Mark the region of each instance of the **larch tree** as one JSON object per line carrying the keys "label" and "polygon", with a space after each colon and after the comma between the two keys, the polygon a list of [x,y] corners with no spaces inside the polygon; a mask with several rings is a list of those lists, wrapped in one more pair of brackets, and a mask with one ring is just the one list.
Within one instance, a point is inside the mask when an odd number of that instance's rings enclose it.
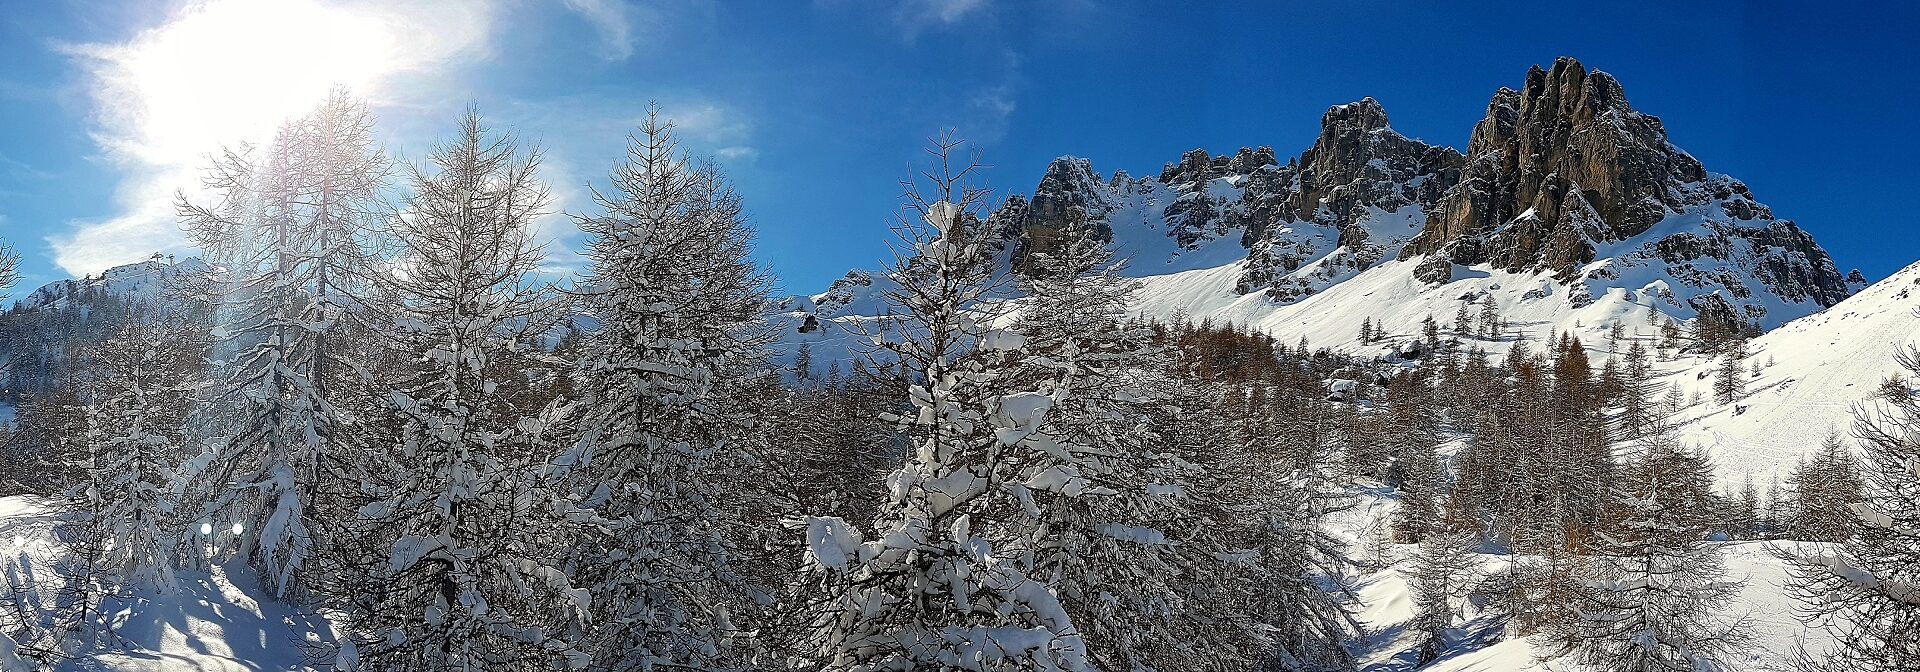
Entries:
{"label": "larch tree", "polygon": [[1623,466],[1615,487],[1611,524],[1600,532],[1575,587],[1576,603],[1570,620],[1553,629],[1553,636],[1576,660],[1596,668],[1629,672],[1695,672],[1724,669],[1729,657],[1751,638],[1746,617],[1719,613],[1738,596],[1742,582],[1727,580],[1719,549],[1705,541],[1713,517],[1712,467],[1705,457],[1682,446],[1664,430],[1640,442],[1640,453]]}
{"label": "larch tree", "polygon": [[12,248],[4,243],[0,243],[0,300],[8,299],[6,292],[19,278],[18,265],[21,259]]}
{"label": "larch tree", "polygon": [[548,191],[537,178],[538,152],[521,152],[510,137],[493,134],[469,110],[456,137],[436,147],[426,165],[412,168],[406,213],[390,225],[405,246],[390,270],[377,279],[393,302],[392,346],[408,356],[387,397],[395,427],[394,445],[368,455],[380,463],[369,471],[358,526],[374,564],[359,591],[329,597],[346,616],[349,646],[342,651],[338,668],[391,670],[582,668],[591,657],[579,641],[590,598],[572,585],[561,563],[566,500],[542,479],[542,468],[559,443],[553,435],[568,421],[564,407],[542,406],[529,388],[558,372],[556,363],[545,360],[536,340],[553,325],[551,293],[533,276],[543,253],[529,229],[548,203]]}
{"label": "larch tree", "polygon": [[1446,633],[1454,627],[1461,601],[1470,596],[1477,584],[1480,560],[1474,549],[1477,539],[1473,534],[1462,532],[1438,532],[1420,540],[1411,560],[1408,580],[1415,613],[1409,627],[1418,637],[1416,665],[1425,665],[1436,660],[1446,648]]}
{"label": "larch tree", "polygon": [[1746,385],[1745,380],[1746,375],[1742,363],[1748,355],[1745,340],[1730,339],[1723,347],[1713,382],[1713,390],[1716,400],[1723,405],[1732,404],[1744,394]]}
{"label": "larch tree", "polygon": [[282,597],[299,587],[299,574],[313,550],[316,482],[338,462],[355,460],[338,453],[335,437],[340,415],[327,383],[350,367],[333,333],[341,322],[355,317],[353,291],[364,285],[371,264],[364,243],[386,214],[381,198],[391,168],[372,138],[372,119],[365,105],[337,89],[316,110],[283,125],[266,148],[243,147],[224,152],[206,173],[204,185],[218,196],[214,205],[197,204],[180,194],[175,208],[193,240],[219,272],[206,287],[216,305],[215,389],[224,391],[198,412],[201,434],[226,438],[192,464],[207,471],[191,475],[205,501],[200,517],[240,523],[244,549]]}
{"label": "larch tree", "polygon": [[580,284],[579,302],[601,326],[581,343],[578,370],[585,393],[578,442],[556,465],[571,483],[581,525],[572,561],[576,581],[594,597],[589,639],[597,669],[743,668],[749,659],[748,632],[733,620],[747,615],[765,592],[748,584],[732,560],[753,526],[766,527],[764,520],[741,520],[738,513],[751,495],[736,476],[753,468],[757,411],[738,382],[767,369],[763,335],[754,327],[768,289],[748,255],[752,238],[737,195],[715,165],[692,161],[679,150],[669,124],[653,109],[611,175],[611,190],[594,194],[599,213],[575,218],[588,237],[586,255],[592,266]]}
{"label": "larch tree", "polygon": [[1812,457],[1797,464],[1787,481],[1792,501],[1789,528],[1797,539],[1809,541],[1836,542],[1845,540],[1850,532],[1854,506],[1862,500],[1864,486],[1858,460],[1851,449],[1836,432],[1827,436]]}
{"label": "larch tree", "polygon": [[1041,579],[1026,574],[987,539],[984,521],[1012,484],[1020,444],[1038,430],[1051,406],[1051,397],[1033,391],[1014,392],[990,364],[988,341],[1012,338],[994,329],[997,303],[986,300],[1003,285],[979,213],[986,192],[970,185],[980,164],[958,157],[962,142],[942,136],[932,144],[933,167],[906,185],[906,213],[896,228],[903,244],[891,269],[892,339],[879,339],[909,374],[911,408],[896,418],[909,444],[905,462],[888,477],[890,496],[879,512],[872,540],[844,519],[818,516],[795,521],[806,529],[812,574],[825,584],[822,599],[812,607],[817,634],[810,657],[828,670],[1091,670],[1086,641],[1051,588]]}
{"label": "larch tree", "polygon": [[1795,561],[1792,586],[1803,599],[1803,616],[1811,623],[1828,625],[1836,629],[1833,648],[1807,656],[1803,667],[1810,670],[1887,672],[1920,668],[1920,385],[1920,351],[1909,347],[1895,357],[1908,378],[1886,380],[1875,400],[1855,408],[1854,433],[1861,443],[1862,500],[1852,505],[1844,538],[1836,547],[1792,548],[1789,557]]}
{"label": "larch tree", "polygon": [[64,524],[60,535],[71,552],[59,572],[66,584],[61,589],[61,620],[68,632],[90,646],[114,626],[101,620],[109,611],[105,600],[139,589],[170,591],[174,586],[173,572],[187,523],[176,512],[175,472],[187,440],[184,428],[203,360],[202,339],[182,320],[128,324],[111,339],[88,349],[84,450],[77,456],[81,480],[70,488],[66,498],[75,518]]}
{"label": "larch tree", "polygon": [[1157,669],[1169,664],[1164,654],[1191,641],[1186,630],[1168,622],[1180,606],[1165,597],[1175,591],[1168,582],[1182,570],[1165,525],[1185,518],[1185,464],[1149,449],[1159,432],[1144,409],[1156,396],[1145,382],[1155,353],[1149,330],[1124,318],[1138,281],[1125,277],[1100,231],[1077,219],[1061,230],[1050,248],[1036,249],[1020,285],[1027,295],[1010,330],[992,334],[983,346],[1018,387],[1044,396],[1046,409],[1037,430],[1007,448],[1003,489],[1015,505],[999,507],[978,518],[989,526],[996,549],[1013,558],[1024,573],[1051,586],[1087,642],[1094,664],[1103,669]]}

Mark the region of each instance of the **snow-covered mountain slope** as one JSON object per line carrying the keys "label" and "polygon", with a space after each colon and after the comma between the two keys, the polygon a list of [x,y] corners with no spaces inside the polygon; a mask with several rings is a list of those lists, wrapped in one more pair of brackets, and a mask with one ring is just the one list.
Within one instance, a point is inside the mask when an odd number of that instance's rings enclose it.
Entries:
{"label": "snow-covered mountain slope", "polygon": [[0,399],[14,400],[51,391],[72,357],[76,347],[99,340],[114,332],[129,316],[154,315],[168,304],[166,294],[181,278],[205,273],[209,268],[197,258],[174,259],[157,255],[149,260],[110,269],[99,275],[51,282],[20,299],[10,310],[0,311]]}
{"label": "snow-covered mountain slope", "polygon": [[129,302],[142,301],[149,302],[161,300],[168,287],[169,281],[180,277],[204,273],[211,269],[197,257],[181,259],[156,255],[148,260],[112,268],[96,276],[56,281],[43,286],[18,301],[16,310],[32,311],[61,306],[70,302],[87,300],[91,296],[110,295]]}
{"label": "snow-covered mountain slope", "polygon": [[[1768,330],[1832,305],[1867,283],[1858,273],[1843,277],[1825,251],[1791,221],[1777,218],[1736,179],[1712,173],[1669,141],[1658,118],[1632,109],[1615,78],[1562,58],[1549,69],[1532,68],[1520,90],[1502,89],[1494,95],[1464,154],[1394,132],[1381,105],[1370,99],[1330,108],[1308,149],[1283,163],[1265,146],[1217,156],[1193,149],[1152,177],[1101,176],[1087,160],[1065,157],[1051,163],[1031,196],[1014,195],[987,217],[988,230],[1002,234],[1009,272],[1019,272],[1075,221],[1104,233],[1133,275],[1148,279],[1139,312],[1159,317],[1183,314],[1249,324],[1291,341],[1303,335],[1321,346],[1352,347],[1362,319],[1382,320],[1392,334],[1412,335],[1427,315],[1448,324],[1462,301],[1491,296],[1522,335],[1605,329],[1604,323],[1661,314],[1682,321],[1701,319]],[[817,364],[852,356],[832,324],[853,324],[883,313],[883,275],[856,271],[822,294],[785,300],[771,312],[787,337],[782,360],[790,362],[799,342],[811,340]]]}
{"label": "snow-covered mountain slope", "polygon": [[1795,321],[1750,341],[1748,364],[1760,363],[1760,375],[1747,381],[1746,395],[1730,406],[1712,402],[1712,378],[1718,361],[1695,356],[1661,367],[1662,380],[1677,386],[1690,397],[1697,392],[1707,401],[1687,408],[1679,418],[1684,439],[1709,449],[1716,460],[1723,480],[1736,480],[1750,474],[1763,485],[1775,474],[1784,477],[1796,460],[1814,450],[1828,431],[1850,435],[1853,406],[1870,397],[1884,380],[1904,374],[1893,358],[1901,348],[1920,347],[1920,263],[1916,263],[1825,311]]}

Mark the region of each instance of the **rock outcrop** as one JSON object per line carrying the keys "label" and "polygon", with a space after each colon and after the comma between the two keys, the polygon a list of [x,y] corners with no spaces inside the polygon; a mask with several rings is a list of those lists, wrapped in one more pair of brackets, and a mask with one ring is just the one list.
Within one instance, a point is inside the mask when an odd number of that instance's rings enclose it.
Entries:
{"label": "rock outcrop", "polygon": [[[1323,286],[1393,256],[1416,233],[1423,214],[1458,180],[1463,157],[1454,150],[1409,139],[1392,130],[1382,107],[1371,97],[1357,102],[1333,107],[1324,114],[1316,142],[1287,166],[1254,174],[1242,191],[1240,207],[1229,217],[1234,228],[1244,230],[1243,242],[1249,251],[1248,262],[1239,285],[1241,292],[1265,290],[1271,298],[1284,301],[1300,298]],[[1333,233],[1331,248],[1321,239],[1327,229]]]}

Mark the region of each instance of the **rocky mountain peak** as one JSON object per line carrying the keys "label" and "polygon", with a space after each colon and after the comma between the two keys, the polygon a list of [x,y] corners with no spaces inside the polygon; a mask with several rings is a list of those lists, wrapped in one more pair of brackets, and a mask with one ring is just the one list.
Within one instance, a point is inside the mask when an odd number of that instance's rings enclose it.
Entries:
{"label": "rocky mountain peak", "polygon": [[1387,115],[1381,105],[1373,97],[1365,97],[1358,101],[1331,107],[1322,115],[1322,139],[1324,140],[1328,131],[1335,129],[1350,129],[1362,132],[1385,129],[1389,127]]}
{"label": "rocky mountain peak", "polygon": [[[1413,140],[1394,131],[1382,106],[1371,98],[1328,108],[1315,142],[1285,169],[1254,174],[1244,185],[1235,225],[1245,231],[1243,241],[1250,250],[1249,262],[1239,286],[1242,291],[1266,289],[1270,297],[1284,301],[1298,298],[1382,259],[1393,257],[1424,221],[1424,211],[1458,181],[1463,158],[1457,151]],[[1326,262],[1300,273],[1312,257],[1322,257]]]}
{"label": "rocky mountain peak", "polygon": [[[1632,110],[1618,81],[1603,71],[1588,71],[1575,59],[1561,57],[1550,69],[1530,68],[1521,91],[1502,88],[1492,98],[1485,117],[1472,132],[1462,185],[1448,194],[1429,220],[1426,230],[1407,249],[1408,255],[1445,252],[1458,264],[1488,263],[1510,270],[1536,269],[1564,273],[1593,260],[1594,244],[1619,241],[1644,233],[1655,223],[1686,206],[1683,186],[1703,182],[1708,174],[1697,160],[1670,144],[1660,119]],[[1479,240],[1500,228],[1495,240]]]}
{"label": "rocky mountain peak", "polygon": [[1106,221],[1108,206],[1104,195],[1109,189],[1087,159],[1062,156],[1050,162],[1030,201],[1015,194],[989,217],[988,226],[1013,243],[1012,261],[1015,271],[1028,272],[1034,253],[1049,250],[1062,231],[1074,223],[1091,224],[1109,241],[1113,232]]}
{"label": "rocky mountain peak", "polygon": [[[1520,90],[1500,88],[1472,133],[1461,178],[1430,211],[1422,232],[1402,250],[1402,258],[1431,255],[1419,274],[1426,282],[1446,282],[1454,265],[1486,265],[1513,272],[1546,271],[1565,281],[1613,281],[1623,266],[1656,262],[1680,268],[1696,288],[1744,306],[1743,320],[1756,320],[1763,311],[1744,279],[1724,268],[1731,263],[1753,269],[1767,290],[1790,301],[1809,300],[1826,307],[1847,296],[1848,287],[1823,250],[1789,221],[1777,220],[1737,180],[1708,173],[1698,160],[1671,144],[1660,119],[1632,109],[1618,80],[1603,71],[1589,71],[1572,58],[1560,58],[1549,68],[1531,67]],[[1667,221],[1688,222],[1686,229],[1662,233],[1655,226]],[[1603,248],[1612,259],[1595,264]]]}
{"label": "rocky mountain peak", "polygon": [[1501,88],[1492,95],[1463,153],[1396,133],[1380,101],[1369,98],[1327,108],[1309,146],[1283,164],[1267,146],[1218,155],[1196,148],[1165,164],[1157,178],[1132,178],[1118,171],[1105,181],[1085,159],[1065,157],[1051,162],[1031,198],[1011,198],[988,222],[1012,242],[1014,269],[1023,271],[1030,256],[1051,246],[1067,225],[1083,221],[1128,253],[1146,255],[1135,268],[1168,271],[1229,259],[1225,241],[1236,237],[1245,254],[1233,289],[1284,304],[1302,300],[1392,259],[1415,260],[1413,276],[1430,284],[1448,283],[1463,265],[1516,273],[1545,273],[1570,288],[1571,301],[1587,301],[1613,287],[1660,294],[1677,316],[1711,313],[1737,321],[1777,323],[1766,311],[1779,303],[1830,306],[1862,283],[1849,283],[1810,236],[1757,201],[1742,182],[1706,171],[1699,161],[1672,144],[1660,119],[1633,109],[1618,79],[1564,57],[1545,67],[1532,67],[1517,88]]}

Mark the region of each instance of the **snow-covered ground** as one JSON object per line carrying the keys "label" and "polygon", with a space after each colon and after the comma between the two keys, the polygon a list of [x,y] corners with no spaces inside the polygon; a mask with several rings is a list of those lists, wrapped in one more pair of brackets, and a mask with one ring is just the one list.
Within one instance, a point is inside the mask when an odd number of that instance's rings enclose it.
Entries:
{"label": "snow-covered ground", "polygon": [[[116,609],[114,635],[121,644],[83,653],[55,669],[64,670],[258,672],[308,669],[301,644],[311,641],[331,643],[332,629],[324,619],[275,600],[262,598],[252,571],[239,563],[229,568],[216,563],[205,570],[182,570],[177,573],[177,586],[169,591],[141,590],[127,600],[110,602],[108,609]],[[56,514],[45,501],[29,497],[0,497],[0,546],[9,561],[0,564],[30,571],[40,586],[44,605],[51,605],[56,584],[52,566],[62,552],[53,535]]]}
{"label": "snow-covered ground", "polygon": [[[1797,646],[1816,652],[1832,643],[1828,632],[1807,627],[1794,617],[1799,605],[1785,587],[1788,576],[1785,565],[1768,551],[1773,542],[1730,542],[1722,544],[1729,579],[1747,581],[1735,603],[1726,606],[1724,614],[1749,616],[1754,643],[1728,662],[1728,669],[1749,672],[1783,672],[1794,669],[1790,664]],[[1362,669],[1371,672],[1404,672],[1413,670],[1418,637],[1404,628],[1415,614],[1407,577],[1414,546],[1390,546],[1388,552],[1390,565],[1357,576],[1353,582],[1358,599],[1356,614],[1368,631],[1359,652]],[[1442,658],[1419,670],[1423,672],[1569,672],[1581,669],[1548,658],[1552,645],[1536,638],[1506,638],[1498,618],[1467,606]],[[1356,508],[1329,521],[1334,531],[1351,540],[1362,561],[1368,561],[1365,540],[1375,526],[1384,524],[1396,506],[1392,496],[1377,488],[1364,490]],[[1481,576],[1491,576],[1508,566],[1507,556],[1483,555]]]}
{"label": "snow-covered ground", "polygon": [[1687,358],[1661,368],[1664,381],[1677,385],[1690,396],[1697,391],[1708,400],[1681,413],[1683,439],[1707,448],[1714,457],[1723,481],[1736,481],[1750,474],[1764,487],[1772,475],[1785,476],[1796,460],[1817,448],[1825,434],[1834,430],[1847,437],[1852,425],[1851,408],[1874,393],[1883,380],[1902,373],[1893,357],[1898,348],[1920,346],[1920,266],[1919,262],[1863,290],[1834,307],[1787,324],[1749,342],[1749,363],[1761,363],[1761,376],[1747,381],[1747,395],[1731,406],[1713,403],[1711,385],[1716,362],[1702,357]]}
{"label": "snow-covered ground", "polygon": [[[323,618],[265,597],[244,566],[213,566],[207,571],[180,571],[178,588],[169,592],[144,591],[117,607],[119,646],[88,652],[59,670],[198,671],[307,670],[301,644],[306,641],[331,642],[332,631]],[[1413,546],[1387,546],[1384,560],[1368,548],[1367,539],[1389,520],[1398,503],[1390,491],[1371,483],[1359,488],[1356,506],[1329,519],[1329,529],[1350,542],[1359,561],[1381,561],[1386,566],[1354,576],[1357,600],[1354,611],[1367,630],[1357,649],[1364,671],[1385,672],[1412,670],[1414,635],[1404,629],[1414,612],[1406,575]],[[1785,671],[1795,647],[1803,643],[1814,651],[1828,644],[1826,632],[1808,629],[1793,617],[1797,605],[1785,589],[1786,569],[1762,541],[1724,544],[1730,578],[1747,581],[1738,601],[1726,613],[1750,615],[1756,639],[1729,668],[1760,672]],[[1568,666],[1541,659],[1548,648],[1532,638],[1506,638],[1497,617],[1468,608],[1442,659],[1423,669],[1438,672],[1505,672],[1566,670]],[[0,498],[0,541],[12,563],[31,569],[46,591],[52,588],[51,567],[59,552],[52,535],[55,514],[44,501],[26,497]],[[1484,555],[1483,576],[1501,571],[1508,562],[1504,556]]]}

